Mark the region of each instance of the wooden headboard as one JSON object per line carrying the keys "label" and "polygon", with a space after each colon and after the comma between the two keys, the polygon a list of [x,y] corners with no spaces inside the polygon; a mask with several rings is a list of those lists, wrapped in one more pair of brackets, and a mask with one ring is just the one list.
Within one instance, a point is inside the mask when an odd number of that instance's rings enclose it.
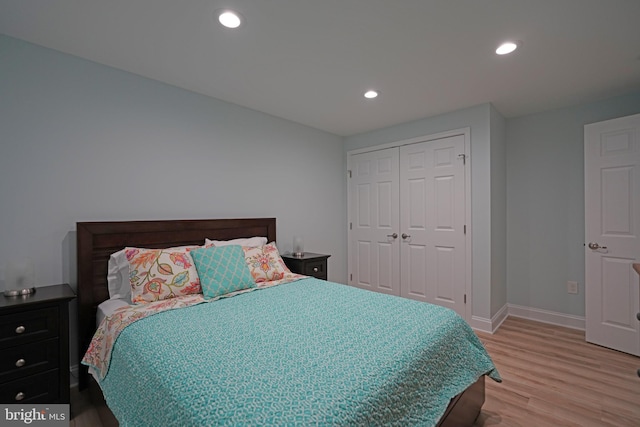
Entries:
{"label": "wooden headboard", "polygon": [[[276,240],[276,218],[249,218],[245,219],[170,220],[113,222],[77,222],[78,310],[79,358],[82,359],[95,331],[97,305],[109,298],[107,283],[108,260],[111,254],[127,247],[162,248],[194,244],[203,245],[205,237],[216,241],[257,236],[266,236],[269,242]],[[81,365],[79,380],[80,390],[87,386],[88,374],[87,368]]]}

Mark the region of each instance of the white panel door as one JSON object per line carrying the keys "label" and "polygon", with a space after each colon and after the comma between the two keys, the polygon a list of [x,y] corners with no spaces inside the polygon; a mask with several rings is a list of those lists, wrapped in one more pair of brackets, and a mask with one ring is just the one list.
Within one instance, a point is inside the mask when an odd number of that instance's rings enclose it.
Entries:
{"label": "white panel door", "polygon": [[640,323],[635,317],[640,308],[639,279],[631,264],[640,260],[640,114],[585,126],[585,266],[586,338],[589,342],[640,356]]}
{"label": "white panel door", "polygon": [[351,156],[350,161],[351,178],[349,182],[350,198],[350,240],[349,245],[351,270],[349,284],[366,289],[395,295],[399,295],[399,240],[397,236],[399,228],[399,193],[398,148],[391,148]]}
{"label": "white panel door", "polygon": [[407,145],[400,148],[400,196],[401,296],[421,300],[451,308],[465,318],[466,252],[464,230],[465,220],[465,167],[464,163],[465,139],[462,134],[445,138]]}

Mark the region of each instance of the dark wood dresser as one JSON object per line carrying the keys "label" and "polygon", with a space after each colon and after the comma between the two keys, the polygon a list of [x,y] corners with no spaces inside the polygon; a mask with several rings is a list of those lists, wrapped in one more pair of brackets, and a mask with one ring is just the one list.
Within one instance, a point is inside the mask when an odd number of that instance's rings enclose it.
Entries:
{"label": "dark wood dresser", "polygon": [[69,403],[69,315],[68,302],[76,297],[71,288],[65,284],[37,288],[34,294],[28,296],[6,297],[0,292],[0,403]]}
{"label": "dark wood dresser", "polygon": [[318,278],[318,279],[327,280],[328,274],[328,270],[327,261],[330,255],[305,252],[302,257],[297,257],[290,254],[285,254],[281,255],[282,259],[290,270],[294,273],[301,274]]}

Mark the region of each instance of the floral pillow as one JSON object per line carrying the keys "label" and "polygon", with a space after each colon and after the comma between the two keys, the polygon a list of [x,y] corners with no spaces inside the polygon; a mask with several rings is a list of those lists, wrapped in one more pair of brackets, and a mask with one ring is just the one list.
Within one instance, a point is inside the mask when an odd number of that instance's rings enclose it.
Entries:
{"label": "floral pillow", "polygon": [[279,280],[284,279],[286,274],[292,274],[282,259],[274,242],[258,247],[243,247],[246,262],[256,283],[262,283],[260,282]]}
{"label": "floral pillow", "polygon": [[125,248],[126,257],[129,263],[129,277],[131,288],[131,299],[134,304],[146,303],[184,295],[195,294],[202,292],[198,275],[189,251],[200,247],[187,247],[160,249]]}

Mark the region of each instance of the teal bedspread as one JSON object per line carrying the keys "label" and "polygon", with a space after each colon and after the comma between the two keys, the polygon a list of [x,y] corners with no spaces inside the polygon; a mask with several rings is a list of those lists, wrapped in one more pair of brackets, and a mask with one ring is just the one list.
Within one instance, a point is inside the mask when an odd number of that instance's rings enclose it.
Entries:
{"label": "teal bedspread", "polygon": [[463,319],[449,309],[416,301],[370,292],[339,284],[310,278],[244,294],[230,298],[160,313],[138,321],[125,329],[115,342],[108,374],[100,384],[108,404],[122,426],[290,425],[434,425],[444,412],[449,400],[485,374],[499,381],[498,373],[479,340]]}

